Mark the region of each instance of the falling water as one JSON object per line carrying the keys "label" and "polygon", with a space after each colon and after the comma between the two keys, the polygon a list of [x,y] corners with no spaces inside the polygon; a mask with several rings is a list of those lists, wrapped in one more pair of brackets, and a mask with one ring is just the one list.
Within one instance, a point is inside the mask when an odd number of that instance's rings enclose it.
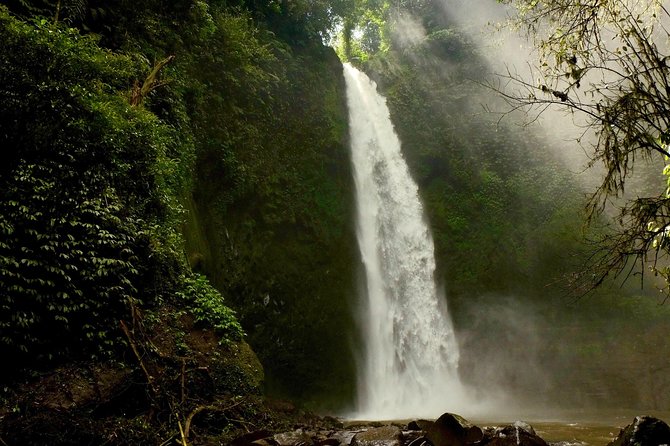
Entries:
{"label": "falling water", "polygon": [[433,240],[424,219],[417,187],[411,177],[401,151],[400,141],[393,128],[384,98],[377,93],[375,84],[363,73],[345,63],[351,145],[357,204],[357,237],[366,275],[365,303],[361,319],[364,353],[359,369],[357,418],[374,419],[399,419],[419,416],[436,417],[447,410],[457,410],[464,393],[456,372],[460,354],[444,298],[438,292],[434,278],[435,266]]}

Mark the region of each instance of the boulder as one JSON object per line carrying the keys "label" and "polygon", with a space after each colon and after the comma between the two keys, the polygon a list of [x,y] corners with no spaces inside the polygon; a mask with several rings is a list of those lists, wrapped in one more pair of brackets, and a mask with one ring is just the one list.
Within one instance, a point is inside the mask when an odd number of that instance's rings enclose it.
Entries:
{"label": "boulder", "polygon": [[484,435],[481,444],[488,446],[548,446],[547,442],[537,435],[532,427],[527,422],[517,421],[514,424],[502,427],[492,428],[485,429]]}
{"label": "boulder", "polygon": [[291,432],[287,432],[278,434],[273,437],[279,446],[312,446],[314,443],[311,435],[306,432],[302,429],[298,429]]}
{"label": "boulder", "polygon": [[482,440],[483,436],[482,430],[456,414],[446,413],[437,419],[434,423],[430,424],[426,423],[417,425],[426,430],[426,438],[435,446],[464,446],[473,444]]}
{"label": "boulder", "polygon": [[366,431],[358,433],[354,436],[350,446],[402,446],[403,442],[402,432],[397,426],[383,426],[381,427],[372,428]]}
{"label": "boulder", "polygon": [[533,435],[537,435],[536,432],[532,426],[528,423],[524,421],[523,421],[518,420],[513,423],[513,426],[520,428]]}
{"label": "boulder", "polygon": [[337,440],[340,445],[349,446],[352,444],[354,436],[360,432],[356,431],[339,431],[329,435],[329,439]]}
{"label": "boulder", "polygon": [[616,439],[611,442],[608,446],[649,446],[670,445],[670,427],[663,421],[654,417],[644,416],[639,416],[634,419],[633,423],[622,429]]}

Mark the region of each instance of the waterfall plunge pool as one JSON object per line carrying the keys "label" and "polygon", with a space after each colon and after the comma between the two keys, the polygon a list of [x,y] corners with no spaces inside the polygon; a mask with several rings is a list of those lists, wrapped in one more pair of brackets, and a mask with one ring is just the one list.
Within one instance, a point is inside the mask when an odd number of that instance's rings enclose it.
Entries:
{"label": "waterfall plunge pool", "polygon": [[[616,438],[621,429],[632,423],[636,416],[646,415],[658,418],[667,422],[670,421],[670,411],[623,409],[577,409],[573,410],[564,409],[551,411],[544,415],[539,415],[540,411],[534,411],[487,417],[472,416],[467,420],[480,427],[509,425],[518,420],[526,421],[535,429],[536,433],[551,445],[570,446],[606,446]],[[412,419],[377,421],[349,420],[344,422],[345,428],[349,428],[363,425],[378,425],[393,424],[403,427],[417,417]]]}

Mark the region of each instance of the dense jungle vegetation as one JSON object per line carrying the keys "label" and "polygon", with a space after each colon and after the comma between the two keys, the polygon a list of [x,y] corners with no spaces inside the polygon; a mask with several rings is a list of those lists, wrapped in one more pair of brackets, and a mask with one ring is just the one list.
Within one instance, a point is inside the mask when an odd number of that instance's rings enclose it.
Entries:
{"label": "dense jungle vegetation", "polygon": [[[4,158],[0,171],[0,353],[4,359],[0,439],[33,444],[101,443],[113,437],[116,444],[137,444],[149,438],[168,439],[196,420],[209,436],[225,438],[245,428],[244,420],[267,425],[278,422],[259,395],[296,400],[312,408],[343,409],[354,400],[357,335],[355,312],[360,267],[354,232],[353,195],[347,143],[347,111],[341,67],[336,51],[324,44],[338,34],[337,53],[375,77],[387,100],[408,161],[419,185],[435,240],[440,282],[444,284],[464,354],[460,371],[483,392],[501,385],[519,394],[574,404],[609,402],[667,408],[664,391],[670,384],[657,357],[667,350],[668,310],[637,287],[610,286],[578,302],[567,291],[563,278],[580,269],[591,248],[582,241],[584,193],[574,175],[548,150],[544,137],[482,114],[479,98],[495,94],[481,86],[491,71],[474,42],[436,1],[404,3],[181,0],[132,2],[10,0],[0,6],[0,141]],[[409,42],[401,35],[403,18],[410,17],[424,30],[423,38]],[[649,375],[648,386],[618,390],[642,370]],[[581,391],[571,395],[561,391],[567,384]],[[558,370],[567,360],[576,367]]]}
{"label": "dense jungle vegetation", "polygon": [[[113,434],[132,444],[149,432],[157,438],[168,435],[208,400],[231,406],[230,398],[262,391],[262,368],[242,337],[253,344],[265,366],[267,383],[276,394],[296,397],[329,385],[338,399],[348,398],[328,383],[351,382],[352,369],[347,343],[333,341],[339,332],[326,326],[351,326],[347,302],[353,287],[351,260],[354,256],[351,228],[346,122],[340,64],[334,52],[322,45],[326,5],[317,5],[303,24],[306,4],[291,12],[277,5],[227,4],[212,2],[14,2],[1,7],[1,135],[3,149],[0,259],[1,353],[11,367],[3,368],[3,426],[6,441],[80,444]],[[43,375],[89,380],[112,401],[104,410],[124,420],[117,428],[100,421],[72,437],[60,398],[66,399],[71,419],[84,418],[103,403],[67,387],[59,397],[34,397],[45,393]],[[148,425],[134,418],[148,408],[155,412]],[[172,373],[181,374],[181,391],[172,379]],[[227,423],[220,434],[243,427]],[[134,391],[147,396],[131,402]],[[40,439],[20,438],[22,432]]]}

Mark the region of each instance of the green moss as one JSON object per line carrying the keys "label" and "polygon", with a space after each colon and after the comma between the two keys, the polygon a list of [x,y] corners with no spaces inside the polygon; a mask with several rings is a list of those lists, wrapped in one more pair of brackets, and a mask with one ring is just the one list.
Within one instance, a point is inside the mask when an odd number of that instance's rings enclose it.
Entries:
{"label": "green moss", "polygon": [[[186,230],[192,239],[190,256],[204,259],[204,271],[237,312],[251,344],[265,366],[269,392],[295,398],[319,398],[336,393],[343,401],[352,397],[354,374],[348,336],[355,336],[350,301],[354,296],[356,246],[353,231],[353,210],[349,153],[346,143],[347,118],[341,65],[331,50],[315,46],[304,50],[281,49],[272,65],[261,65],[270,77],[276,76],[279,81],[270,86],[263,107],[263,120],[249,123],[246,116],[255,116],[254,104],[248,104],[243,118],[211,104],[231,119],[199,125],[206,133],[202,139],[221,143],[199,145],[198,181],[193,201],[195,207]],[[254,139],[241,141],[226,139],[238,128],[244,128]]]}
{"label": "green moss", "polygon": [[215,376],[214,381],[222,390],[230,392],[231,390],[238,394],[260,394],[264,388],[264,370],[258,358],[249,345],[245,341],[227,345],[227,349],[221,356],[219,360],[213,363],[213,368]]}

